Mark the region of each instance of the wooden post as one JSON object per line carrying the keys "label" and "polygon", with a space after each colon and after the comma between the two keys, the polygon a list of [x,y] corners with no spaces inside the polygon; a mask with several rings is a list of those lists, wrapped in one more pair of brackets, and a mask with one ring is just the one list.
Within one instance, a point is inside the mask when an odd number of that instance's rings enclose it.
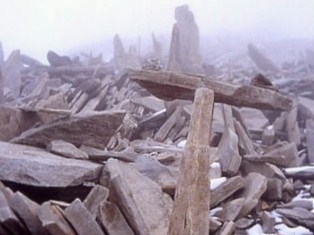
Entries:
{"label": "wooden post", "polygon": [[170,221],[168,235],[188,235],[193,234],[204,235],[209,233],[210,189],[209,171],[210,165],[209,147],[212,119],[214,99],[214,93],[212,90],[205,88],[200,88],[195,91],[194,105],[190,123],[189,132],[186,145],[184,151],[180,168],[180,173],[178,183],[176,190],[174,206]]}

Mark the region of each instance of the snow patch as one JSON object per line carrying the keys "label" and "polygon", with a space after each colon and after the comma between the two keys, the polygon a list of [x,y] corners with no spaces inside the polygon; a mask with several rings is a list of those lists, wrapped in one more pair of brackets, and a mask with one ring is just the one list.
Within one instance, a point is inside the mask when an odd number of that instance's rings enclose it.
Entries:
{"label": "snow patch", "polygon": [[210,167],[215,169],[220,168],[220,163],[216,162],[213,162],[210,166]]}
{"label": "snow patch", "polygon": [[178,147],[183,148],[185,147],[186,141],[187,140],[184,140],[180,141],[177,145]]}
{"label": "snow patch", "polygon": [[[309,230],[308,229],[301,226],[296,227],[292,228],[291,228],[284,224],[279,224],[275,226],[275,229],[278,231],[279,235],[312,235],[313,233]],[[260,234],[262,234],[261,232]]]}
{"label": "snow patch", "polygon": [[246,230],[248,234],[249,235],[259,235],[257,234],[261,235],[264,234],[263,231],[262,226],[259,224],[257,224],[252,227]]}
{"label": "snow patch", "polygon": [[227,178],[225,177],[219,177],[221,178],[212,179],[210,182],[210,189],[213,190],[215,189],[227,180]]}
{"label": "snow patch", "polygon": [[304,171],[313,171],[314,173],[314,166],[304,166],[302,167],[296,167],[286,168],[285,171],[287,174],[293,174]]}

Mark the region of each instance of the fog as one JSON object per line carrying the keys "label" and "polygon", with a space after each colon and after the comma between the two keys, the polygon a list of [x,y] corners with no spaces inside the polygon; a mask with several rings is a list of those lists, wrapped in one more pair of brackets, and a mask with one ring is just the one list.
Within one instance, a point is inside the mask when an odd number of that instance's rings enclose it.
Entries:
{"label": "fog", "polygon": [[0,0],[0,37],[6,57],[11,50],[19,48],[24,53],[44,61],[47,51],[51,49],[59,53],[66,53],[76,50],[83,50],[92,51],[96,49],[104,51],[107,57],[111,56],[111,41],[114,34],[119,33],[122,39],[135,42],[140,37],[142,42],[149,41],[152,32],[165,41],[169,39],[174,21],[174,8],[179,5],[188,4],[193,12],[203,40],[209,38],[240,38],[247,41],[256,40],[305,39],[314,40],[314,13],[314,0],[189,0],[131,0],[32,0]]}

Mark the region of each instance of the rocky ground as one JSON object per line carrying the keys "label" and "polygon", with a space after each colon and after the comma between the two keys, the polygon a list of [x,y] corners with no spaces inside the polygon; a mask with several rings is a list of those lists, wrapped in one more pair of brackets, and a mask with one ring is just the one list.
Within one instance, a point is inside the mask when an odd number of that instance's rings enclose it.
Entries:
{"label": "rocky ground", "polygon": [[[222,53],[220,57],[200,63],[200,54],[195,51],[191,52],[190,60],[180,63],[180,37],[176,33],[184,25],[189,24],[188,30],[195,32],[195,22],[182,22],[178,20],[174,29],[169,57],[163,58],[157,38],[153,37],[154,48],[148,59],[138,56],[135,47],[127,54],[118,35],[114,40],[115,55],[112,61],[104,62],[101,56],[84,55],[77,57],[61,56],[51,51],[47,53],[48,66],[15,50],[1,64],[0,102],[0,234],[49,234],[54,235],[85,234],[207,234],[313,234],[314,228],[314,75],[313,52],[309,49],[300,57],[277,64],[254,44],[249,44],[244,54],[231,56]],[[183,40],[195,46],[195,37]],[[186,8],[180,8],[178,14],[186,14]]]}

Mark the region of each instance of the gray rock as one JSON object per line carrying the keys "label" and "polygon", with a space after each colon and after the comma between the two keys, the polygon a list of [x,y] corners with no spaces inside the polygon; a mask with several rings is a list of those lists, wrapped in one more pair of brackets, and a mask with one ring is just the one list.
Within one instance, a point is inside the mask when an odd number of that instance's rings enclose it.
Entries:
{"label": "gray rock", "polygon": [[13,98],[15,98],[15,99],[19,96],[21,87],[21,78],[20,71],[22,67],[22,65],[20,57],[20,52],[19,50],[15,50],[10,54],[3,67],[3,83],[4,87],[8,87],[11,90]]}
{"label": "gray rock", "polygon": [[69,159],[47,152],[45,150],[33,147],[7,143],[3,142],[0,142],[0,180],[9,181],[22,184],[43,187],[63,187],[79,185],[89,181],[96,181],[100,175],[103,166],[98,164],[81,160]]}
{"label": "gray rock", "polygon": [[87,159],[89,158],[87,154],[83,151],[77,148],[77,147],[70,143],[60,140],[53,140],[48,144],[47,149],[49,151],[68,158],[79,159]]}
{"label": "gray rock", "polygon": [[172,201],[170,197],[163,193],[159,185],[153,181],[141,174],[133,167],[126,163],[114,159],[110,159],[105,166],[110,173],[112,186],[114,203],[116,203],[126,218],[128,222],[136,234],[143,235],[163,235],[167,234],[170,213],[172,209]]}
{"label": "gray rock", "polygon": [[201,74],[203,73],[202,65],[202,59],[200,55],[199,48],[199,30],[194,18],[194,16],[187,5],[183,5],[175,8],[175,16],[177,23],[173,27],[172,37],[169,56],[168,66],[168,70]]}

